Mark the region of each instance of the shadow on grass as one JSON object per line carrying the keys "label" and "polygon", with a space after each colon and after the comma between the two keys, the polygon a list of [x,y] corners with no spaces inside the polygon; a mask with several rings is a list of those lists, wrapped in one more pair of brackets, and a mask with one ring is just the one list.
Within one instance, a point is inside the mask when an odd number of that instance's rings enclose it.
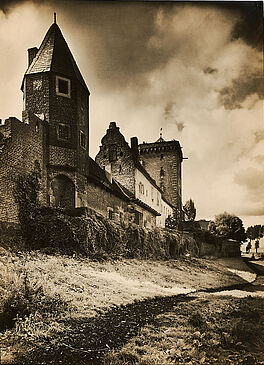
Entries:
{"label": "shadow on grass", "polygon": [[[140,301],[136,301],[130,304],[114,307],[103,314],[99,314],[95,317],[89,318],[83,318],[76,320],[71,320],[67,322],[71,329],[68,333],[64,333],[61,337],[56,339],[56,345],[47,342],[46,346],[44,346],[30,353],[25,357],[18,358],[16,363],[23,364],[37,364],[92,365],[99,365],[104,363],[103,358],[106,353],[111,350],[120,348],[126,344],[129,340],[137,335],[142,327],[146,325],[156,325],[158,320],[157,316],[172,310],[174,306],[181,302],[189,302],[196,298],[190,294],[182,294],[168,297],[157,297]],[[254,284],[246,283],[236,285],[196,291],[196,293],[203,292],[211,293],[223,290],[229,290],[236,289],[245,290],[250,288],[254,291]]]}
{"label": "shadow on grass", "polygon": [[59,344],[55,345],[47,344],[46,349],[42,348],[31,353],[25,358],[16,359],[21,364],[62,364],[95,365],[103,364],[103,356],[110,350],[120,348],[127,343],[130,339],[138,334],[140,328],[148,324],[155,324],[156,318],[159,314],[165,313],[172,309],[177,303],[190,301],[194,299],[192,296],[180,295],[168,297],[157,297],[141,301],[137,301],[131,304],[115,307],[103,314],[89,319],[73,320],[69,323],[72,329],[70,333],[65,334],[61,338]]}

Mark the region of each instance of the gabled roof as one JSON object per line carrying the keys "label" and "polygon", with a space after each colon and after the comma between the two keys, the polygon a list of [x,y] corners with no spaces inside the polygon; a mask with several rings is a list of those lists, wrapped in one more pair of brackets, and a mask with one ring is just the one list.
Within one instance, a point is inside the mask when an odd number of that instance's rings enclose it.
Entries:
{"label": "gabled roof", "polygon": [[74,77],[89,91],[76,63],[66,42],[58,25],[55,23],[51,25],[51,26],[46,34],[38,51],[35,57],[27,70],[25,74],[26,75],[45,72],[51,71],[57,73],[70,77]]}

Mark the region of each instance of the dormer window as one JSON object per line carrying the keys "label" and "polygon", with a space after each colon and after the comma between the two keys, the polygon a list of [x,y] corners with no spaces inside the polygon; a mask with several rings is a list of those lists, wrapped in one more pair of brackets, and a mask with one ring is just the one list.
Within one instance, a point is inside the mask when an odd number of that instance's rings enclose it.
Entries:
{"label": "dormer window", "polygon": [[70,98],[71,96],[71,82],[69,79],[58,76],[56,76],[56,93],[57,95],[66,97]]}
{"label": "dormer window", "polygon": [[58,140],[63,141],[69,141],[70,137],[70,129],[69,125],[68,125],[61,123],[57,125],[57,136]]}

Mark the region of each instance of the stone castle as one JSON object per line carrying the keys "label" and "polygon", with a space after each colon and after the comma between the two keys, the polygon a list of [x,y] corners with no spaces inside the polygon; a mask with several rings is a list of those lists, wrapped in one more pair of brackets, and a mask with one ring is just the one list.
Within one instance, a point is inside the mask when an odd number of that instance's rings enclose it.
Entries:
{"label": "stone castle", "polygon": [[18,177],[31,172],[37,168],[41,174],[39,198],[41,204],[48,206],[69,208],[88,207],[117,222],[132,223],[149,228],[157,226],[164,227],[166,218],[173,215],[179,220],[182,215],[181,182],[181,164],[183,159],[181,147],[178,141],[165,141],[161,136],[156,142],[139,144],[136,137],[131,138],[130,146],[126,141],[115,122],[111,122],[101,142],[100,150],[94,161],[89,155],[89,99],[90,93],[59,27],[55,21],[50,27],[39,48],[29,48],[28,53],[28,66],[22,82],[23,102],[22,122],[13,116],[0,125],[0,222],[18,223],[18,209],[13,192]]}

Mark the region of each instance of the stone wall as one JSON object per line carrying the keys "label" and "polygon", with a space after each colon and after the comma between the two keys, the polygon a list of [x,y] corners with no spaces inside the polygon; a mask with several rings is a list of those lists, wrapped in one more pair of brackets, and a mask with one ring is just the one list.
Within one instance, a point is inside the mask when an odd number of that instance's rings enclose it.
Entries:
{"label": "stone wall", "polygon": [[49,109],[50,87],[50,82],[48,73],[36,73],[38,74],[27,75],[24,80],[24,87],[23,92],[24,105],[23,110],[29,112],[36,114],[41,114],[45,115],[46,120],[49,121]]}
{"label": "stone wall", "polygon": [[199,243],[199,257],[239,257],[241,256],[240,247],[239,243],[231,242],[227,241],[220,242],[217,244],[202,242]]}
{"label": "stone wall", "polygon": [[47,204],[46,197],[46,182],[47,178],[45,164],[46,166],[46,161],[45,148],[43,148],[43,142],[46,137],[46,132],[45,123],[37,118],[31,115],[29,124],[22,123],[22,122],[15,118],[9,118],[6,122],[6,124],[0,127],[0,131],[6,129],[10,130],[10,137],[5,143],[0,153],[0,221],[12,222],[17,223],[18,221],[18,213],[17,206],[14,199],[13,192],[17,179],[19,176],[32,171],[37,168],[40,168],[41,172],[41,183],[40,200],[43,204]]}

